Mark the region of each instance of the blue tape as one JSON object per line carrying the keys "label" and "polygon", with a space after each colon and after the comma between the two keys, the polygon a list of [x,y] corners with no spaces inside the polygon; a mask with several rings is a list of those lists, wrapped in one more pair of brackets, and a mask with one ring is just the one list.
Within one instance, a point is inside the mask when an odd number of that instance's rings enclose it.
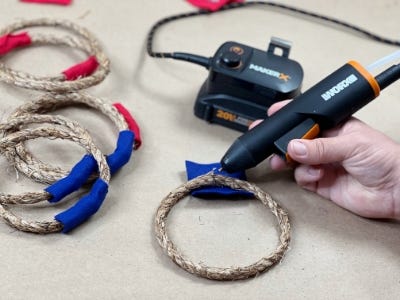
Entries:
{"label": "blue tape", "polygon": [[[65,177],[54,183],[44,190],[52,195],[52,196],[49,202],[54,203],[59,201],[73,192],[78,190],[81,186],[85,184],[91,174],[92,174],[98,170],[97,164],[92,155],[85,155],[72,169],[70,173]],[[106,157],[107,162],[109,166],[111,174],[113,174],[129,161],[133,150],[134,141],[135,137],[133,132],[129,130],[124,130],[119,133],[119,135],[116,148],[114,152]]]}
{"label": "blue tape", "polygon": [[97,166],[95,159],[90,155],[85,155],[72,169],[69,174],[65,177],[54,183],[44,190],[52,195],[53,197],[48,201],[54,203],[59,201],[66,196],[79,189],[87,180],[92,173],[96,170]]}
{"label": "blue tape", "polygon": [[107,162],[110,168],[111,175],[117,171],[130,160],[131,155],[133,151],[135,137],[133,132],[129,130],[125,130],[120,132],[118,137],[117,144],[115,151],[111,154],[107,156]]}
{"label": "blue tape", "polygon": [[102,204],[105,198],[108,191],[108,184],[100,178],[95,181],[90,192],[90,193],[81,198],[75,205],[63,212],[62,212],[55,216],[55,220],[56,220],[63,224],[63,233],[67,233],[78,226],[89,218],[98,211]]}
{"label": "blue tape", "polygon": [[[217,174],[225,176],[239,179],[246,180],[246,175],[244,171],[241,171],[233,173],[229,173],[224,171],[220,171],[221,167],[221,163],[201,164],[189,161],[185,161],[187,176],[188,180],[194,179],[199,176],[208,173],[213,170],[215,174]],[[253,194],[249,192],[241,190],[235,190],[228,187],[222,186],[209,186],[203,187],[191,191],[191,195],[195,197],[205,198],[210,197],[219,196],[230,197],[234,196],[249,197],[253,197]]]}

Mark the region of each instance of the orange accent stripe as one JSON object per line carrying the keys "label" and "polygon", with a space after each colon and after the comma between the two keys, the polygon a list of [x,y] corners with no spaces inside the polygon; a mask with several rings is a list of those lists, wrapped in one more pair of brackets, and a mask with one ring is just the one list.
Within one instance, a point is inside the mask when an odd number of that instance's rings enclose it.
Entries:
{"label": "orange accent stripe", "polygon": [[320,128],[318,124],[316,124],[311,128],[310,129],[310,130],[304,134],[302,138],[305,139],[312,139],[316,137],[319,133],[320,132]]}
{"label": "orange accent stripe", "polygon": [[380,88],[378,83],[375,79],[362,65],[355,61],[349,61],[348,64],[349,64],[353,67],[368,81],[374,92],[376,98],[380,93]]}
{"label": "orange accent stripe", "polygon": [[287,152],[285,156],[286,160],[286,163],[289,164],[289,165],[294,163],[294,160],[290,157],[288,153]]}
{"label": "orange accent stripe", "polygon": [[[302,137],[304,139],[312,139],[316,137],[320,132],[320,128],[318,124],[316,124],[308,130]],[[293,159],[290,157],[288,153],[287,152],[285,156],[287,164],[291,164],[294,163]]]}

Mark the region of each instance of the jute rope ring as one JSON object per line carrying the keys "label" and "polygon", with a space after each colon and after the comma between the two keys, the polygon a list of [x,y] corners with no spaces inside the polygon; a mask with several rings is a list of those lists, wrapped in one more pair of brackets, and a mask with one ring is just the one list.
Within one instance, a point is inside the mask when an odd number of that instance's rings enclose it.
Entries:
{"label": "jute rope ring", "polygon": [[[88,60],[69,69],[56,76],[38,76],[21,71],[13,70],[0,61],[0,80],[23,88],[54,92],[67,92],[84,89],[103,81],[109,72],[110,68],[110,64],[109,60],[100,47],[96,38],[87,30],[71,22],[63,20],[43,19],[30,20],[17,22],[6,27],[0,30],[0,40],[4,39],[4,45],[12,45],[2,52],[0,50],[0,55],[5,54],[18,47],[24,47],[32,45],[58,45],[67,46],[78,49],[84,52],[89,56]],[[16,31],[37,26],[43,26],[59,28],[71,32],[76,36],[68,36],[58,37],[53,34],[45,34],[33,32],[29,34],[27,33],[14,34]]]}
{"label": "jute rope ring", "polygon": [[[78,124],[61,117],[44,115],[25,115],[14,120],[14,124],[0,124],[0,129],[5,129],[16,124],[45,122],[46,123],[53,122],[52,126],[42,126],[30,129],[24,129],[10,134],[0,139],[0,154],[6,149],[13,148],[17,144],[24,141],[41,137],[67,139],[77,143],[83,147],[89,153],[94,157],[97,163],[99,171],[99,178],[104,184],[108,185],[110,178],[110,171],[104,156],[98,148],[94,144],[89,134],[82,128]],[[47,221],[27,221],[11,212],[8,208],[6,204],[30,204],[48,200],[53,196],[46,191],[25,193],[18,195],[14,195],[0,194],[0,216],[11,226],[22,231],[37,233],[47,233],[58,232],[64,229],[64,224],[57,220]],[[68,127],[61,125],[69,123]]]}
{"label": "jute rope ring", "polygon": [[[109,118],[118,131],[123,131],[129,129],[125,120],[113,105],[104,100],[81,92],[76,93],[58,94],[49,93],[41,96],[37,99],[26,103],[15,109],[9,117],[7,122],[12,122],[12,120],[26,114],[39,114],[51,112],[63,107],[81,105],[85,105],[98,111]],[[19,143],[15,147],[7,149],[4,153],[10,163],[17,168],[17,170],[36,181],[44,183],[52,183],[67,175],[70,170],[64,170],[57,166],[52,166],[37,159],[28,151],[23,143]],[[9,126],[5,132],[6,135],[19,129],[19,126]]]}
{"label": "jute rope ring", "polygon": [[[204,278],[221,281],[245,279],[256,276],[261,273],[270,269],[282,259],[289,246],[290,236],[290,225],[287,212],[276,203],[269,195],[253,184],[244,181],[211,173],[208,174],[200,176],[185,183],[167,195],[162,201],[156,213],[155,220],[155,233],[159,244],[169,257],[179,266],[188,272]],[[255,197],[271,210],[272,214],[277,218],[280,231],[279,243],[275,251],[250,265],[241,267],[210,267],[203,264],[193,262],[187,258],[178,249],[168,236],[166,228],[166,221],[169,213],[173,206],[195,189],[212,185],[224,186],[239,190],[243,190],[253,193]]]}

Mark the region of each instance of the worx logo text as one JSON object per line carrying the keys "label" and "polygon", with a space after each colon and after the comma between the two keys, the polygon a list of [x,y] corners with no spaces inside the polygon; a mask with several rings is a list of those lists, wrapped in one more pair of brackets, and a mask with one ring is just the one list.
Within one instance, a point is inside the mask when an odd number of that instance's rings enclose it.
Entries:
{"label": "worx logo text", "polygon": [[345,79],[341,81],[330,89],[325,92],[320,96],[326,101],[330,100],[333,97],[338,94],[346,88],[358,80],[358,78],[353,74],[352,74]]}

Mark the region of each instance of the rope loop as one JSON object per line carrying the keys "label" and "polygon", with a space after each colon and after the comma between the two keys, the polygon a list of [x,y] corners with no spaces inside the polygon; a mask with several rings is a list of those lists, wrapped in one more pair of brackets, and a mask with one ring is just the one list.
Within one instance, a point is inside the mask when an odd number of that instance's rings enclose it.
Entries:
{"label": "rope loop", "polygon": [[[49,221],[28,221],[14,214],[7,206],[13,204],[24,205],[47,201],[51,202],[53,195],[46,190],[39,192],[32,192],[15,195],[0,193],[0,216],[11,226],[22,231],[42,234],[62,231],[67,232],[85,221],[98,210],[103,202],[108,190],[108,185],[110,178],[110,170],[105,158],[101,152],[93,142],[88,132],[78,125],[78,124],[63,117],[48,115],[32,115],[28,114],[15,118],[10,122],[0,124],[0,130],[5,130],[25,124],[42,124],[34,128],[24,129],[8,134],[0,139],[0,154],[1,154],[20,143],[32,139],[40,137],[62,139],[70,140],[79,144],[94,158],[98,168],[98,178],[92,187],[91,191],[77,202],[74,206],[55,216],[55,220]],[[78,169],[75,173],[80,173]]]}
{"label": "rope loop", "polygon": [[[179,266],[188,272],[207,279],[223,281],[241,280],[257,276],[259,274],[268,270],[281,261],[289,246],[290,238],[290,227],[289,218],[287,212],[274,201],[271,196],[263,191],[255,185],[246,181],[219,175],[210,172],[189,181],[168,194],[162,201],[156,213],[155,220],[155,233],[158,243],[167,255]],[[167,233],[166,224],[167,218],[174,205],[184,198],[194,189],[215,184],[219,185],[250,192],[268,208],[277,219],[280,232],[278,245],[276,250],[250,265],[237,267],[211,267],[201,263],[196,263],[187,258],[176,246],[170,239]]]}
{"label": "rope loop", "polygon": [[[75,106],[85,106],[94,109],[107,117],[113,124],[120,134],[116,145],[124,143],[126,155],[130,156],[134,147],[130,147],[131,139],[129,135],[130,128],[125,118],[114,105],[103,99],[95,97],[83,92],[59,94],[49,93],[40,96],[36,99],[25,103],[14,110],[10,115],[7,122],[13,124],[12,120],[27,114],[40,114],[53,112],[64,107]],[[19,143],[14,146],[4,150],[4,154],[8,160],[17,170],[36,181],[49,184],[54,182],[68,175],[69,170],[64,170],[57,166],[52,166],[35,158],[33,154],[29,151],[23,143]],[[20,126],[10,126],[3,131],[5,135],[20,130]],[[133,118],[125,108],[125,113]],[[138,133],[134,133],[133,136],[135,140]],[[71,124],[65,124],[67,127]],[[92,180],[96,177],[91,177]]]}
{"label": "rope loop", "polygon": [[[110,70],[110,61],[101,48],[97,39],[86,29],[66,20],[57,20],[42,18],[41,19],[29,20],[17,22],[6,27],[0,30],[0,81],[2,81],[22,88],[52,92],[69,92],[88,88],[97,84],[104,80]],[[6,66],[3,60],[3,56],[21,47],[28,47],[35,45],[52,45],[65,46],[78,49],[84,52],[89,57],[84,61],[79,63],[63,71],[59,75],[51,76],[38,76],[21,71],[14,70]],[[61,37],[53,34],[46,34],[34,32],[18,32],[21,30],[27,30],[37,26],[42,27],[51,27],[65,30],[73,34]]]}

